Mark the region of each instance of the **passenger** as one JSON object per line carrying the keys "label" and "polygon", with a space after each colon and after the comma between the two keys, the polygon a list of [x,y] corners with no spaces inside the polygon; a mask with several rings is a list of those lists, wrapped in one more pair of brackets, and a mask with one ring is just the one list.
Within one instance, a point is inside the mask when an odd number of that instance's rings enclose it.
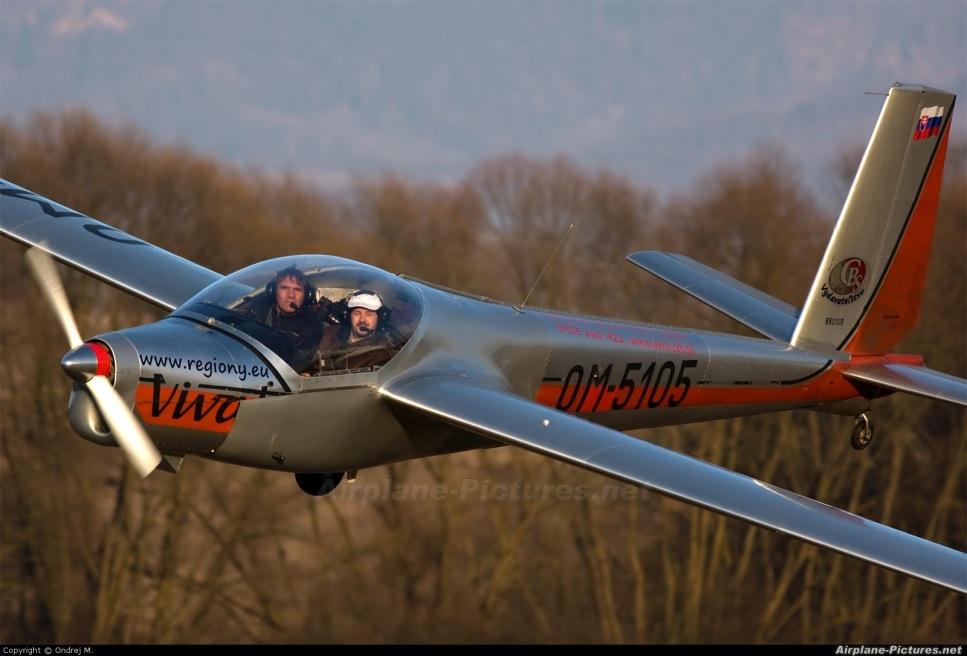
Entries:
{"label": "passenger", "polygon": [[390,325],[390,309],[386,307],[378,292],[363,289],[352,293],[346,299],[347,322],[337,331],[329,331],[324,336],[314,359],[314,365],[317,372],[364,369],[379,366],[388,361],[402,345],[403,340]]}
{"label": "passenger", "polygon": [[262,323],[284,336],[289,344],[289,353],[280,353],[293,367],[297,372],[302,373],[312,368],[312,360],[316,347],[325,336],[326,324],[335,321],[330,318],[333,307],[332,301],[324,297],[319,297],[305,275],[295,267],[289,267],[278,272],[266,286],[265,294],[241,312],[248,318]]}

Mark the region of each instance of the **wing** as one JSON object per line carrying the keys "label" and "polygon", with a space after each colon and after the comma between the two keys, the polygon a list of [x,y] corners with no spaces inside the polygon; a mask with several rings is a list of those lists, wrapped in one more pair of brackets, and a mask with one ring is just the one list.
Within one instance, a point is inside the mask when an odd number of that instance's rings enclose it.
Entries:
{"label": "wing", "polygon": [[56,259],[142,299],[169,310],[176,308],[196,293],[221,277],[218,273],[141,240],[108,225],[90,218],[0,178],[0,234],[29,246],[37,246],[48,252]]}
{"label": "wing", "polygon": [[472,432],[536,452],[786,534],[962,592],[967,592],[967,554],[942,546],[771,485],[528,401],[497,387],[481,385],[455,375],[438,375],[391,382],[381,393],[390,400]]}
{"label": "wing", "polygon": [[797,321],[797,309],[784,302],[683,255],[656,251],[642,251],[629,254],[625,259],[761,334],[772,339],[789,342],[794,332]]}
{"label": "wing", "polygon": [[967,382],[963,379],[936,371],[925,367],[899,363],[889,363],[880,365],[861,365],[853,366],[843,372],[843,376],[889,389],[906,392],[967,407]]}

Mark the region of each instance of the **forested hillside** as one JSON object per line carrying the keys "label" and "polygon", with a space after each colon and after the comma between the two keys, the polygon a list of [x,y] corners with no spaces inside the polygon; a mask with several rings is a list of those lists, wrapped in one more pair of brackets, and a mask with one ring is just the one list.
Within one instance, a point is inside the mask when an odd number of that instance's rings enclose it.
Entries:
{"label": "forested hillside", "polygon": [[[439,457],[362,471],[356,481],[319,500],[300,493],[291,476],[188,458],[178,475],[157,472],[139,481],[118,451],[89,444],[72,433],[65,414],[70,384],[58,365],[66,348],[60,330],[26,271],[21,246],[0,239],[0,353],[4,374],[0,385],[0,642],[742,642],[907,643],[967,640],[967,607],[963,596],[512,448]],[[331,253],[486,296],[517,302],[523,298],[569,223],[577,226],[529,304],[654,322],[744,332],[739,326],[622,261],[630,250],[658,249],[679,251],[798,306],[814,274],[834,222],[797,180],[796,162],[777,148],[762,147],[737,164],[715,168],[688,193],[671,197],[566,159],[532,159],[514,154],[483,162],[457,184],[439,187],[393,176],[359,180],[344,194],[324,194],[299,181],[231,167],[180,146],[156,144],[135,128],[108,127],[80,110],[0,124],[0,176],[223,273],[284,253]],[[849,448],[851,418],[801,411],[648,431],[641,436],[961,550],[967,549],[967,502],[964,412],[941,403],[898,395],[876,403],[877,441],[864,453]],[[920,326],[898,350],[923,353],[931,368],[967,376],[967,149],[960,143],[950,154]],[[160,311],[62,267],[83,336],[158,319]],[[457,492],[443,500],[427,499],[427,487],[439,483]],[[848,183],[860,154],[847,152],[839,167]],[[579,484],[592,491],[590,498],[574,498]]]}

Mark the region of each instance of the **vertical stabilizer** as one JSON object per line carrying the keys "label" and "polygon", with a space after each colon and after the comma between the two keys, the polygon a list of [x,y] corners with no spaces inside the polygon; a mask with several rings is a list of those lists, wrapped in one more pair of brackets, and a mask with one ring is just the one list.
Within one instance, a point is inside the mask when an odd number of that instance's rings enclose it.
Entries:
{"label": "vertical stabilizer", "polygon": [[916,85],[896,84],[891,88],[821,264],[808,295],[791,342],[801,348],[841,349],[854,354],[879,354],[886,353],[916,325],[930,251],[942,177],[951,115],[955,98],[951,93]]}

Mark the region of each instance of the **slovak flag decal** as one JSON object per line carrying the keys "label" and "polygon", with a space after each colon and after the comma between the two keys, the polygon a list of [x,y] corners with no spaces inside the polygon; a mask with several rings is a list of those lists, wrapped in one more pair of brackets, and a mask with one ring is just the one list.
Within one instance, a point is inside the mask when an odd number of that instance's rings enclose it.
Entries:
{"label": "slovak flag decal", "polygon": [[922,140],[939,134],[943,116],[944,108],[941,106],[923,107],[913,136],[913,140]]}

